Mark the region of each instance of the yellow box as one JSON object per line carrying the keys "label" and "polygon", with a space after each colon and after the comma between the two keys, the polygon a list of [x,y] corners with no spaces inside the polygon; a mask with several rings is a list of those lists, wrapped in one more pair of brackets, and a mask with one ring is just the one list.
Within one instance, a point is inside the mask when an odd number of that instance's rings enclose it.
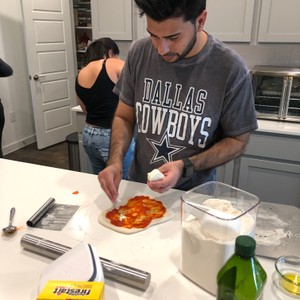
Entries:
{"label": "yellow box", "polygon": [[104,282],[95,282],[73,281],[59,281],[49,280],[39,295],[37,300],[45,300],[64,299],[62,300],[72,299],[83,300],[81,299],[90,300],[104,300]]}

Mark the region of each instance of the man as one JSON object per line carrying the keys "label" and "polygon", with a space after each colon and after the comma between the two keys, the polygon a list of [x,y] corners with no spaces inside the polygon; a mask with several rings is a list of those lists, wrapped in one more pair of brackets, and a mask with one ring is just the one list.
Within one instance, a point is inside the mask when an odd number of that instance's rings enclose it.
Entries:
{"label": "man", "polygon": [[215,167],[220,165],[242,154],[247,144],[251,132],[257,128],[250,74],[244,62],[237,54],[203,30],[207,14],[205,0],[135,0],[141,15],[146,14],[147,27],[150,37],[136,41],[130,48],[122,74],[114,90],[121,97],[113,122],[110,154],[107,168],[97,175],[101,186],[113,203],[117,199],[122,167],[122,159],[132,137],[136,125],[137,131],[135,157],[130,169],[128,179],[141,182],[147,182],[147,173],[156,168],[166,176],[158,181],[148,182],[148,186],[154,191],[162,193],[171,188],[187,190],[205,182],[215,179]]}

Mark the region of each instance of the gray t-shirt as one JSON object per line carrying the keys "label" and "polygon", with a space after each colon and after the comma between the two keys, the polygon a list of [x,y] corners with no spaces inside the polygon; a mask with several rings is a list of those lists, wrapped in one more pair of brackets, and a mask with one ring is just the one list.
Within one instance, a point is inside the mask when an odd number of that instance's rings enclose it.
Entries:
{"label": "gray t-shirt", "polygon": [[[193,57],[180,60],[174,63],[167,63],[159,56],[152,44],[150,38],[145,38],[135,41],[130,48],[122,74],[114,89],[124,103],[134,107],[136,116],[137,132],[136,148],[134,160],[129,172],[129,180],[147,182],[147,173],[167,162],[189,157],[206,150],[225,136],[237,136],[255,130],[257,126],[250,73],[247,67],[239,55],[209,34],[208,40],[202,51]],[[215,168],[193,173],[193,178],[179,180],[175,188],[186,190],[208,181],[215,180]]]}

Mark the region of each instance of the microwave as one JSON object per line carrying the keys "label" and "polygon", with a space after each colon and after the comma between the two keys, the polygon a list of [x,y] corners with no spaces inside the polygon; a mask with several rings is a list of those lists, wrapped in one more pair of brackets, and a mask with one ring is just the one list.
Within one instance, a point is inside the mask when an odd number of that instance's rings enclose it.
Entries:
{"label": "microwave", "polygon": [[300,122],[300,68],[285,67],[277,66],[255,66],[251,71],[256,113],[258,119],[269,119],[281,121],[285,121]]}

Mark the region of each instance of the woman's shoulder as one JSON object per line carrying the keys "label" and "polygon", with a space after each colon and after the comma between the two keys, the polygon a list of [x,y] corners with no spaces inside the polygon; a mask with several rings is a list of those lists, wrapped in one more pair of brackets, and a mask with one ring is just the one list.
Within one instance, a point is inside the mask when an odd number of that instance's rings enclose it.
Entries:
{"label": "woman's shoulder", "polygon": [[118,58],[108,58],[106,61],[106,70],[108,75],[113,82],[116,82],[120,75],[125,63],[122,59]]}
{"label": "woman's shoulder", "polygon": [[84,87],[90,87],[96,80],[102,68],[103,62],[104,61],[102,58],[101,60],[93,61],[91,62],[83,68],[82,68],[78,74],[78,83]]}
{"label": "woman's shoulder", "polygon": [[125,61],[119,58],[115,57],[111,57],[111,58],[106,59],[106,66],[111,65],[109,66],[123,67],[125,63]]}

